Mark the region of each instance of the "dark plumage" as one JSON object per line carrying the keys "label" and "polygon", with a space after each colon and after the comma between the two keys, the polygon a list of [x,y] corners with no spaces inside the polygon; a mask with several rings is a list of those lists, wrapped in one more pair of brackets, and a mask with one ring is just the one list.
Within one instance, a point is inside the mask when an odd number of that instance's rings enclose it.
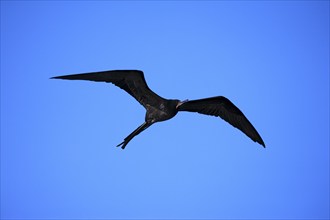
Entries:
{"label": "dark plumage", "polygon": [[244,115],[231,101],[224,97],[220,96],[196,100],[187,101],[182,101],[174,99],[165,99],[150,90],[145,80],[143,72],[138,70],[114,70],[108,71],[87,73],[52,77],[51,79],[85,80],[100,82],[110,82],[124,90],[132,96],[141,104],[145,107],[146,111],[145,122],[141,125],[125,138],[123,142],[117,145],[124,149],[129,142],[137,135],[156,122],[168,120],[176,115],[178,111],[183,111],[196,112],[207,115],[218,116],[240,130],[253,140],[265,147],[265,145],[262,139],[254,127]]}

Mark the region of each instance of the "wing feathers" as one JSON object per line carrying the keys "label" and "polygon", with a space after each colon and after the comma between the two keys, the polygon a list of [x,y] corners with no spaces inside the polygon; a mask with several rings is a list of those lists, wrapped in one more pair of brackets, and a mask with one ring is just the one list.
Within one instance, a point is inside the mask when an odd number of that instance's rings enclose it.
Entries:
{"label": "wing feathers", "polygon": [[260,144],[265,147],[265,145],[262,139],[254,127],[244,115],[231,101],[226,98],[222,96],[217,96],[219,97],[214,97],[210,98],[195,100],[185,102],[178,106],[178,110],[181,111],[197,112],[203,114],[221,117],[221,118],[240,130],[244,133],[254,141]]}
{"label": "wing feathers", "polygon": [[96,72],[77,74],[52,77],[52,79],[57,79],[80,80],[86,80],[98,82],[103,82],[112,83],[117,86],[124,90],[132,96],[145,107],[149,104],[150,105],[154,105],[154,104],[163,100],[163,98],[154,93],[152,90],[150,90],[145,80],[143,72],[138,70],[114,70],[110,71],[106,71]]}

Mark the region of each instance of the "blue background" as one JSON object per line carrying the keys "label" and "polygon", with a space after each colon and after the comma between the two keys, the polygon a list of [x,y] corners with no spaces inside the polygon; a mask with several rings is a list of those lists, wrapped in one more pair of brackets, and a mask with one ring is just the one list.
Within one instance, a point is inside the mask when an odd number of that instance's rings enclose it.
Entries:
{"label": "blue background", "polygon": [[[306,219],[329,218],[329,1],[323,1],[183,2],[1,2],[1,218],[80,218],[202,218],[227,219],[231,218],[274,219],[289,218]],[[193,113],[180,113],[172,120],[154,125],[138,136],[124,150],[114,147],[144,121],[144,108],[125,92],[110,84],[78,81],[48,80],[51,76],[113,69],[139,69],[144,71],[149,87],[165,98],[193,99],[222,95],[227,97],[241,109],[257,129],[266,143],[266,149],[253,142],[242,133],[220,119]]]}

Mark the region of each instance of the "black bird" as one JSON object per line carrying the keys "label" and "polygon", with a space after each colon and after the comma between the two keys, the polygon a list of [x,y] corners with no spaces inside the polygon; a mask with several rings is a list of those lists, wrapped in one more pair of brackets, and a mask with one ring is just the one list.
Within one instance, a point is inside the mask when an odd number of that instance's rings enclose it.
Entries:
{"label": "black bird", "polygon": [[125,138],[123,142],[117,145],[124,149],[129,142],[137,135],[156,122],[168,120],[176,115],[180,111],[198,112],[198,113],[220,117],[246,134],[249,138],[265,147],[265,145],[262,139],[254,127],[239,109],[229,100],[222,96],[218,96],[209,98],[187,101],[189,100],[182,101],[175,99],[166,99],[161,97],[152,91],[148,86],[145,80],[143,72],[138,70],[113,70],[107,71],[86,73],[53,77],[51,79],[85,80],[100,82],[112,83],[124,90],[136,99],[146,109],[145,122],[141,125]]}

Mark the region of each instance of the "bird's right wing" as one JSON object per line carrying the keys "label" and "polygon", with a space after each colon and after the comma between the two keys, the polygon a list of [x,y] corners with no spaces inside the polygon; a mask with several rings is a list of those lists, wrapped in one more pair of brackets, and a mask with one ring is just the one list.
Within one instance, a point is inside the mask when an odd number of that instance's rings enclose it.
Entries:
{"label": "bird's right wing", "polygon": [[219,116],[220,117],[232,125],[240,130],[244,133],[254,141],[260,144],[265,147],[264,143],[257,131],[245,116],[231,101],[226,98],[222,96],[207,98],[203,99],[195,100],[184,102],[178,106],[178,110],[181,111],[197,112],[203,114],[215,116]]}
{"label": "bird's right wing", "polygon": [[138,70],[112,70],[110,71],[106,71],[85,73],[53,77],[50,79],[56,79],[79,80],[87,80],[91,81],[112,83],[117,86],[124,90],[136,99],[140,103],[145,107],[148,105],[155,105],[163,100],[163,98],[159,96],[150,89],[149,88],[145,80],[143,72]]}

